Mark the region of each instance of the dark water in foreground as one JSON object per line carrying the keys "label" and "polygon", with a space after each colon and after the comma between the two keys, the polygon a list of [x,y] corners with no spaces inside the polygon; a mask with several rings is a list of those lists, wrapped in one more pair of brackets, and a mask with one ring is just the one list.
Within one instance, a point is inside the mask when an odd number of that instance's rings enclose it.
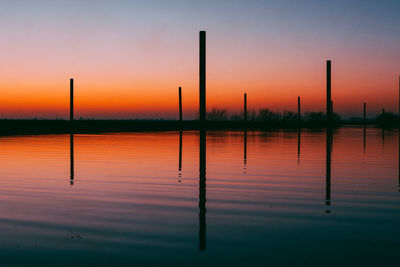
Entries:
{"label": "dark water in foreground", "polygon": [[63,265],[225,265],[350,266],[399,266],[400,232],[399,149],[399,132],[368,128],[365,134],[362,128],[342,128],[332,133],[306,131],[246,132],[213,131],[205,133],[193,132],[136,133],[93,135],[56,135],[0,137],[0,260],[2,265],[34,264]]}

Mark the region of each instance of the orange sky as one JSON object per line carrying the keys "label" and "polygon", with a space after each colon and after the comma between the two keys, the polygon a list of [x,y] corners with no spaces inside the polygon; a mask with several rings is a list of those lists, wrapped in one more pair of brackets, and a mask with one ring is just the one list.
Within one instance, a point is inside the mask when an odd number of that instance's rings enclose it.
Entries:
{"label": "orange sky", "polygon": [[221,14],[205,5],[207,12],[203,15],[194,3],[188,4],[180,3],[179,7],[187,9],[185,14],[175,10],[151,5],[135,6],[121,0],[118,5],[110,6],[101,0],[98,5],[79,5],[80,1],[71,1],[71,5],[55,4],[40,0],[37,7],[27,2],[22,5],[7,4],[0,15],[0,49],[1,53],[0,70],[0,118],[68,118],[69,78],[75,78],[75,117],[104,118],[177,118],[178,85],[183,87],[184,118],[192,119],[198,106],[198,30],[207,30],[207,108],[218,107],[227,109],[233,113],[240,113],[243,102],[243,93],[248,92],[248,109],[296,110],[297,96],[302,97],[302,111],[325,111],[325,60],[332,59],[332,96],[335,111],[344,116],[362,116],[362,103],[366,101],[369,116],[376,115],[383,108],[393,112],[397,111],[398,95],[398,76],[400,72],[400,38],[389,32],[397,19],[389,9],[381,9],[383,13],[377,15],[373,8],[364,10],[365,14],[347,6],[349,14],[343,15],[340,21],[330,16],[328,10],[319,10],[327,17],[318,24],[317,13],[307,13],[307,6],[299,7],[301,12],[291,17],[294,8],[276,3],[267,8],[259,1],[253,6],[243,6],[226,3],[220,5],[229,11]]}

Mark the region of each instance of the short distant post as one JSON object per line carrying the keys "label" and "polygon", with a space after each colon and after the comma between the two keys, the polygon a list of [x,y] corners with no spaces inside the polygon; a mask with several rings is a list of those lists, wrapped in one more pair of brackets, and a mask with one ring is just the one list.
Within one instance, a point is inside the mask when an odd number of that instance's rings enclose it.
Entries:
{"label": "short distant post", "polygon": [[206,121],[206,32],[204,31],[200,31],[200,38],[199,45],[200,49],[199,54],[199,104],[199,114],[200,122],[203,122],[202,123]]}
{"label": "short distant post", "polygon": [[385,109],[383,107],[382,111],[382,115],[385,115]]}
{"label": "short distant post", "polygon": [[326,108],[327,120],[328,123],[331,123],[332,116],[331,111],[332,113],[331,92],[331,61],[329,60],[327,60],[327,98]]}
{"label": "short distant post", "polygon": [[247,93],[244,93],[244,121],[247,121]]}
{"label": "short distant post", "polygon": [[74,89],[73,90],[74,83],[72,77],[70,80],[70,121],[73,121],[74,117],[73,101]]}
{"label": "short distant post", "polygon": [[363,105],[363,123],[365,127],[366,124],[366,102],[364,102]]}
{"label": "short distant post", "polygon": [[302,120],[301,119],[301,111],[300,100],[300,96],[298,96],[298,121]]}
{"label": "short distant post", "polygon": [[182,90],[180,86],[179,89],[179,121],[181,122],[183,121],[182,110]]}

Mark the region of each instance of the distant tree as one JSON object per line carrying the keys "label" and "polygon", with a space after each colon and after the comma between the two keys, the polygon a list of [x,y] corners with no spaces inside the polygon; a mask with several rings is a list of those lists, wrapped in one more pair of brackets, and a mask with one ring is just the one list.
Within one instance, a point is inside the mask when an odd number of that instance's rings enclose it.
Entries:
{"label": "distant tree", "polygon": [[282,121],[293,122],[293,121],[297,121],[298,117],[297,118],[297,113],[296,113],[289,111],[284,111],[282,118]]}
{"label": "distant tree", "polygon": [[266,108],[267,109],[260,109],[258,113],[257,119],[261,121],[278,121],[281,117],[281,115],[279,113],[273,112]]}
{"label": "distant tree", "polygon": [[317,123],[321,123],[326,121],[326,117],[324,113],[320,112],[307,112],[306,117],[309,122]]}
{"label": "distant tree", "polygon": [[376,123],[380,125],[395,125],[399,123],[399,119],[398,115],[394,114],[395,113],[386,112],[386,113],[378,115],[376,118]]}
{"label": "distant tree", "polygon": [[207,120],[212,121],[221,121],[228,120],[228,113],[226,109],[212,108],[211,111],[207,112],[206,117],[207,115]]}

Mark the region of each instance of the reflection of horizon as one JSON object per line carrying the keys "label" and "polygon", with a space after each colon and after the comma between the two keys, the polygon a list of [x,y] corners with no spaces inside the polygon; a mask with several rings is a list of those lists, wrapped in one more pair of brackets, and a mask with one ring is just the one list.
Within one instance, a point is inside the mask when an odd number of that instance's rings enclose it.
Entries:
{"label": "reflection of horizon", "polygon": [[73,185],[74,183],[74,135],[72,134],[70,134],[70,185]]}
{"label": "reflection of horizon", "polygon": [[206,131],[201,128],[199,138],[199,250],[204,251],[206,247]]}
{"label": "reflection of horizon", "polygon": [[326,130],[326,213],[330,213],[331,197],[331,162],[332,142],[332,131],[329,127]]}

